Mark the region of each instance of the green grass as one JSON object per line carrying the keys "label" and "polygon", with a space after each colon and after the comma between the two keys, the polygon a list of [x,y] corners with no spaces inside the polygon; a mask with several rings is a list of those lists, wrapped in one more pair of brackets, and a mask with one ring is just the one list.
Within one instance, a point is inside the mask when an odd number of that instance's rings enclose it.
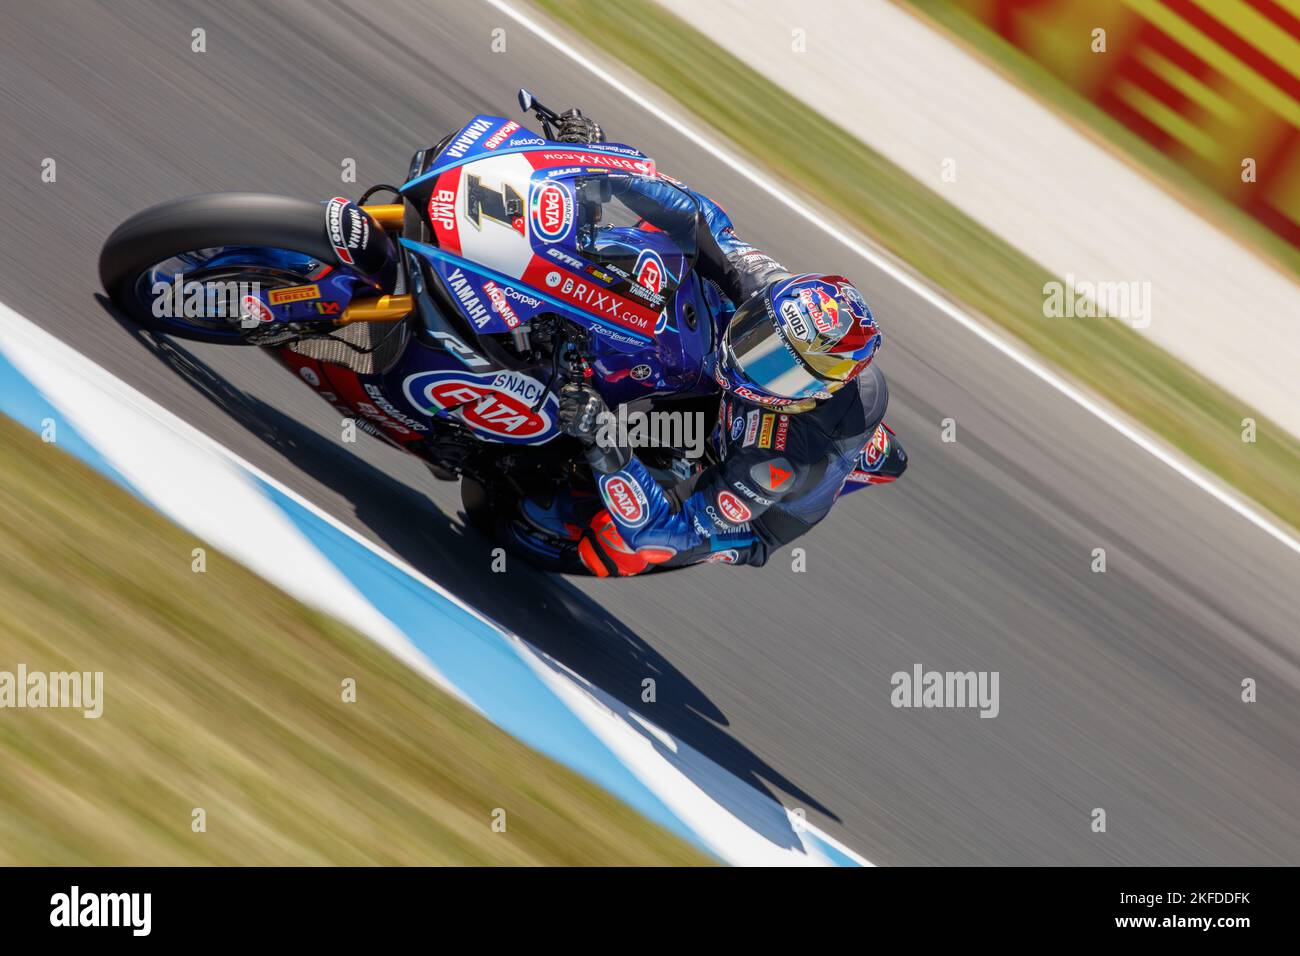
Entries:
{"label": "green grass", "polygon": [[[205,574],[191,570],[193,537],[67,454],[0,416],[0,671],[103,671],[103,716],[92,720],[70,710],[0,709],[0,865],[371,865],[674,865],[708,863],[701,854],[574,773],[529,749],[353,631],[303,606],[222,555],[209,549]],[[192,809],[206,811],[206,833],[191,831]],[[356,680],[356,703],[342,701],[343,679]],[[496,807],[506,810],[504,834],[490,827]]]}
{"label": "green grass", "polygon": [[[930,282],[1008,331],[1091,390],[1292,525],[1300,528],[1300,442],[1234,397],[1117,321],[1043,318],[1043,284],[1057,277],[964,215],[911,176],[654,4],[597,2],[593,0],[533,0],[536,5],[591,41],[603,52],[632,66],[735,144],[735,148],[817,200],[837,210]],[[1258,421],[1258,441],[1242,443],[1242,418]],[[768,130],[800,128],[800,137],[770,136]],[[887,347],[891,316],[881,315]],[[749,239],[763,246],[764,236],[747,234]],[[818,143],[818,149],[799,148],[805,141]]]}

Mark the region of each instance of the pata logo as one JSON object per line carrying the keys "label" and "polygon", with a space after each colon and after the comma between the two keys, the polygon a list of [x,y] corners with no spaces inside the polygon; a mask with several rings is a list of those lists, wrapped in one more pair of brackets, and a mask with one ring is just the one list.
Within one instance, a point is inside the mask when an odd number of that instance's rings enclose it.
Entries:
{"label": "pata logo", "polygon": [[644,492],[634,480],[616,476],[606,477],[602,483],[603,496],[608,506],[615,511],[624,525],[636,527],[644,523],[647,516],[647,503]]}

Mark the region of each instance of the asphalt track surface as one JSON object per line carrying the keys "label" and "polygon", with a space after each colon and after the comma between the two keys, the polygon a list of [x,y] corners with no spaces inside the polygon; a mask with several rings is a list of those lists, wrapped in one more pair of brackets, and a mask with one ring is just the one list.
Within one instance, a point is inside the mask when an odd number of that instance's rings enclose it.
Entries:
{"label": "asphalt track surface", "polygon": [[[808,816],[878,864],[1300,864],[1300,558],[819,231],[799,221],[645,112],[479,0],[383,0],[379,2],[9,3],[0,45],[0,148],[5,226],[0,244],[0,298],[241,455],[390,549],[752,784]],[[663,168],[723,202],[742,231],[794,269],[848,273],[868,294],[887,336],[879,362],[892,384],[890,420],[911,454],[911,469],[900,484],[854,494],[805,540],[807,573],[793,573],[787,548],[764,569],[709,567],[643,580],[607,582],[554,578],[514,564],[506,575],[489,574],[489,542],[464,529],[455,486],[433,481],[420,463],[367,438],[345,446],[334,412],[259,350],[156,343],[118,322],[97,296],[96,261],[103,238],[126,216],[161,199],[211,190],[260,190],[317,199],[401,178],[410,155],[481,110],[513,116],[519,84],[558,107],[578,102],[617,139],[642,146]],[[969,710],[892,708],[890,675],[919,663],[927,669],[1000,672],[1000,714],[992,720]],[[358,186],[339,186],[342,158],[357,159]],[[190,30],[205,27],[208,53],[190,52]],[[493,28],[506,28],[507,53],[489,52]],[[57,182],[41,182],[42,158],[57,158]],[[657,679],[657,702],[640,703],[643,678]],[[1241,702],[1242,679],[1258,681],[1258,703]],[[1106,810],[1106,833],[1091,832],[1092,808]],[[957,442],[941,441],[942,419],[955,418]],[[1097,547],[1107,550],[1106,573],[1089,570]]]}

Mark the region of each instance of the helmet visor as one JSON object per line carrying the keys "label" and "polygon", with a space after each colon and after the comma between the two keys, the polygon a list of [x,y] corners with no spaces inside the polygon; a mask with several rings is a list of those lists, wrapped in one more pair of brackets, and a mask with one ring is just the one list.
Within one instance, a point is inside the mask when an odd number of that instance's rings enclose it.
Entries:
{"label": "helmet visor", "polygon": [[795,399],[826,395],[831,389],[826,382],[813,375],[796,357],[788,346],[769,313],[762,294],[751,298],[735,312],[723,337],[724,354],[734,369],[761,390],[779,397]]}

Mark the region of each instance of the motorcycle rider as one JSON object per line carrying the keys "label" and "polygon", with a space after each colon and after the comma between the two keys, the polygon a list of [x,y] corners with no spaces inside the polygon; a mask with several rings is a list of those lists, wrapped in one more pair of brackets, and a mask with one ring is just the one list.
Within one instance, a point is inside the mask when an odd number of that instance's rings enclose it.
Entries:
{"label": "motorcycle rider", "polygon": [[[873,484],[895,480],[906,469],[906,455],[883,423],[888,397],[884,376],[870,363],[882,339],[864,298],[841,276],[793,275],[773,258],[740,239],[726,213],[714,202],[692,191],[703,212],[695,270],[735,307],[719,330],[719,344],[705,362],[724,394],[709,449],[713,463],[685,481],[663,488],[628,448],[603,446],[596,440],[607,405],[593,387],[570,383],[560,390],[560,428],[583,443],[600,495],[583,498],[562,492],[550,504],[528,500],[521,506],[525,524],[514,526],[517,542],[530,545],[530,526],[554,538],[567,538],[580,564],[595,576],[623,576],[706,561],[761,566],[772,551],[805,533],[828,513],[850,473]],[[636,211],[671,219],[673,203],[686,199],[672,186],[639,183],[620,199]],[[558,140],[586,144],[606,141],[598,124],[573,109],[561,114]],[[672,223],[651,221],[652,225],[671,230]]]}

